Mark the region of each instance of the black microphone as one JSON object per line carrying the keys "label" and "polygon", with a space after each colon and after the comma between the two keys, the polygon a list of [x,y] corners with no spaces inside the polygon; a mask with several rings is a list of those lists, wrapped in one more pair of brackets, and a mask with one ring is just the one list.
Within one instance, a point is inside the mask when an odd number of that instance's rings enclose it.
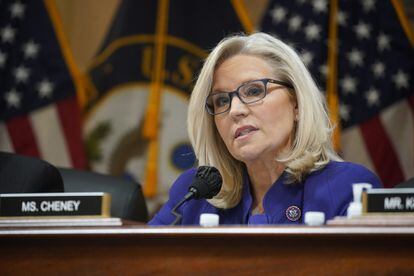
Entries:
{"label": "black microphone", "polygon": [[207,166],[200,166],[197,171],[194,179],[189,189],[188,193],[184,196],[182,200],[177,203],[171,211],[172,214],[176,216],[175,221],[170,225],[176,225],[181,219],[183,216],[175,211],[185,202],[191,199],[203,199],[201,198],[210,199],[216,195],[217,195],[221,188],[222,184],[222,178],[219,171],[215,167]]}

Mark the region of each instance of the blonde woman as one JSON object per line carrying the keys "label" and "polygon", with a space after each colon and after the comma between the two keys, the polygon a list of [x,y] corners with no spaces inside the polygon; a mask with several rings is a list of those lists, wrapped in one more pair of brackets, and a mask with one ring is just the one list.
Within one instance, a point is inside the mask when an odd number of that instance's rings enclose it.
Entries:
{"label": "blonde woman", "polygon": [[[221,224],[303,224],[303,214],[308,211],[323,211],[327,219],[346,214],[347,207],[352,199],[352,183],[367,182],[376,187],[382,186],[379,180],[372,172],[362,166],[344,161],[332,150],[331,139],[332,127],[328,117],[323,98],[311,76],[296,52],[280,40],[263,33],[256,33],[248,36],[237,35],[226,38],[219,43],[206,59],[191,96],[188,113],[188,131],[199,165],[215,166],[223,176],[223,185],[219,194],[210,200],[194,200],[187,202],[177,210],[182,216],[181,225],[198,224],[200,213],[215,213],[219,215]],[[153,225],[169,225],[176,219],[170,212],[173,207],[186,193],[194,177],[196,169],[192,169],[182,174],[171,187],[169,200],[148,224]]]}

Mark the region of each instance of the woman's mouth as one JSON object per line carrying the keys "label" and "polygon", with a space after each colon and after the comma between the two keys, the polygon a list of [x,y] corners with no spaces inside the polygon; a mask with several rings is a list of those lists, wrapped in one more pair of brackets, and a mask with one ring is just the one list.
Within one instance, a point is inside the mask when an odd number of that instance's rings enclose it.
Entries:
{"label": "woman's mouth", "polygon": [[252,126],[245,126],[238,128],[235,133],[234,138],[237,139],[237,138],[245,136],[251,133],[252,132],[257,131],[258,129]]}

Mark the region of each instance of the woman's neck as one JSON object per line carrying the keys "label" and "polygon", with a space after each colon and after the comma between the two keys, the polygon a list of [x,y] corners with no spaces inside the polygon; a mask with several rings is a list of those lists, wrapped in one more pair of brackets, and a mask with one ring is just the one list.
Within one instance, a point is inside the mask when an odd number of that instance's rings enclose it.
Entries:
{"label": "woman's neck", "polygon": [[252,209],[256,211],[256,213],[263,213],[263,199],[266,193],[273,184],[282,174],[285,169],[285,165],[272,160],[268,162],[257,162],[246,165],[250,180],[251,184],[253,199],[253,204]]}

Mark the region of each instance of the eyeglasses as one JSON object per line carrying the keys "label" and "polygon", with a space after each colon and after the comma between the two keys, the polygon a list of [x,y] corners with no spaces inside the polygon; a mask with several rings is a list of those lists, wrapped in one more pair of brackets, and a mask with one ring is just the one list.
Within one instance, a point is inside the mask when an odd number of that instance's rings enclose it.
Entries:
{"label": "eyeglasses", "polygon": [[266,78],[264,79],[254,80],[244,83],[238,87],[235,91],[229,92],[218,92],[210,94],[206,99],[205,105],[207,112],[211,115],[216,115],[224,113],[228,111],[231,107],[232,98],[236,95],[244,104],[250,104],[258,101],[264,98],[267,94],[267,84],[272,83],[277,84],[293,89],[293,86],[289,83],[282,81]]}

